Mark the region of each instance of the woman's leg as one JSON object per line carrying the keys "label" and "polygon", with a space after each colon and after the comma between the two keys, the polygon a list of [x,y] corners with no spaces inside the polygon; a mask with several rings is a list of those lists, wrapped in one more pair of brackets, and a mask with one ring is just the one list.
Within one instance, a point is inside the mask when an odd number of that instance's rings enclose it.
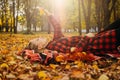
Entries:
{"label": "woman's leg", "polygon": [[65,36],[62,34],[61,27],[60,23],[59,23],[52,15],[48,17],[49,22],[51,23],[54,29],[54,36],[53,40],[54,40],[58,39]]}
{"label": "woman's leg", "polygon": [[75,47],[77,43],[78,43],[81,38],[81,36],[76,36],[68,37],[64,37],[63,33],[62,35],[61,27],[59,23],[57,21],[53,16],[49,16],[49,18],[48,18],[50,22],[53,26],[54,30],[54,36],[53,41],[49,42],[49,43],[46,47],[46,48],[51,50],[55,50],[59,52],[64,52],[65,53],[70,52],[70,48],[73,47]]}

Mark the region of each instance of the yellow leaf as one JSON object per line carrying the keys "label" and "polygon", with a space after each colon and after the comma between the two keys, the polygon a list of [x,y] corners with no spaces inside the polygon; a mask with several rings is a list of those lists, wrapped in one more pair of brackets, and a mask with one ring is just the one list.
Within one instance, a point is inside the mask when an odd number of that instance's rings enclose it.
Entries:
{"label": "yellow leaf", "polygon": [[47,73],[46,75],[45,71],[39,71],[41,72],[37,72],[39,73],[37,74],[39,78],[45,79],[47,77]]}
{"label": "yellow leaf", "polygon": [[82,54],[86,55],[86,52],[82,52]]}
{"label": "yellow leaf", "polygon": [[57,66],[53,64],[50,64],[50,66],[51,68],[56,69]]}
{"label": "yellow leaf", "polygon": [[52,80],[60,80],[62,77],[62,75],[57,75],[59,76],[54,76]]}
{"label": "yellow leaf", "polygon": [[9,67],[6,63],[2,63],[0,66],[2,68],[8,68]]}
{"label": "yellow leaf", "polygon": [[56,57],[56,61],[59,62],[65,61],[64,60],[64,56],[62,55],[60,55]]}
{"label": "yellow leaf", "polygon": [[10,50],[16,50],[16,47],[14,46],[10,48],[12,49]]}
{"label": "yellow leaf", "polygon": [[77,64],[78,67],[83,67],[84,65],[84,63],[80,61],[76,61],[73,63]]}
{"label": "yellow leaf", "polygon": [[98,66],[99,65],[94,64],[92,67],[97,70],[99,69]]}
{"label": "yellow leaf", "polygon": [[10,52],[7,50],[2,50],[1,53],[4,54],[8,54]]}
{"label": "yellow leaf", "polygon": [[0,25],[2,25],[2,20],[0,18]]}
{"label": "yellow leaf", "polygon": [[70,69],[70,65],[68,63],[65,67],[65,69]]}

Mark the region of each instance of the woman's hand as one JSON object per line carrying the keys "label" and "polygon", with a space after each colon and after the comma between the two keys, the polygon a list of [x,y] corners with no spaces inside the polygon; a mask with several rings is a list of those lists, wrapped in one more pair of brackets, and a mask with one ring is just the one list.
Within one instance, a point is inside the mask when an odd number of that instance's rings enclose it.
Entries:
{"label": "woman's hand", "polygon": [[46,15],[48,16],[51,15],[53,14],[51,13],[47,10],[43,8],[40,8],[40,12],[44,12],[45,14]]}
{"label": "woman's hand", "polygon": [[18,53],[18,55],[20,55],[25,59],[29,59],[31,63],[32,62],[37,62],[35,61],[40,62],[41,62],[41,58],[42,59],[39,54],[40,53],[34,53],[34,50],[24,50]]}
{"label": "woman's hand", "polygon": [[71,47],[70,50],[72,52],[76,52],[74,51],[78,48],[74,47]]}

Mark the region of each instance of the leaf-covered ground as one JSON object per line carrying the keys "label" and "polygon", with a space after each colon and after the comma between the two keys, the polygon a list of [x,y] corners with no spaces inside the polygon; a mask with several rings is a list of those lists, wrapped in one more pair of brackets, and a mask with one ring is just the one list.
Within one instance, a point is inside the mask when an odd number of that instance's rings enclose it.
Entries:
{"label": "leaf-covered ground", "polygon": [[33,35],[11,34],[13,35],[7,34],[0,34],[0,80],[120,80],[120,60],[111,59],[97,60],[99,61],[89,62],[76,61],[72,62],[65,62],[58,65],[58,64],[43,65],[38,63],[30,63],[29,60],[25,60],[21,57],[16,55],[17,52],[21,50],[28,44],[29,40],[30,40],[37,37],[46,37],[51,38],[51,35],[41,34],[37,35]]}

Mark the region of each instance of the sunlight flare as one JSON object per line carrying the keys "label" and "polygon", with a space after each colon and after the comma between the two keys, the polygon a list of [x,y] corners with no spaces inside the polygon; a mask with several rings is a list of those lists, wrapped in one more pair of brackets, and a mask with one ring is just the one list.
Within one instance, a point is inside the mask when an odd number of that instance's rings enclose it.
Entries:
{"label": "sunlight flare", "polygon": [[63,0],[55,0],[56,7],[60,8],[61,7],[63,6],[65,1]]}

